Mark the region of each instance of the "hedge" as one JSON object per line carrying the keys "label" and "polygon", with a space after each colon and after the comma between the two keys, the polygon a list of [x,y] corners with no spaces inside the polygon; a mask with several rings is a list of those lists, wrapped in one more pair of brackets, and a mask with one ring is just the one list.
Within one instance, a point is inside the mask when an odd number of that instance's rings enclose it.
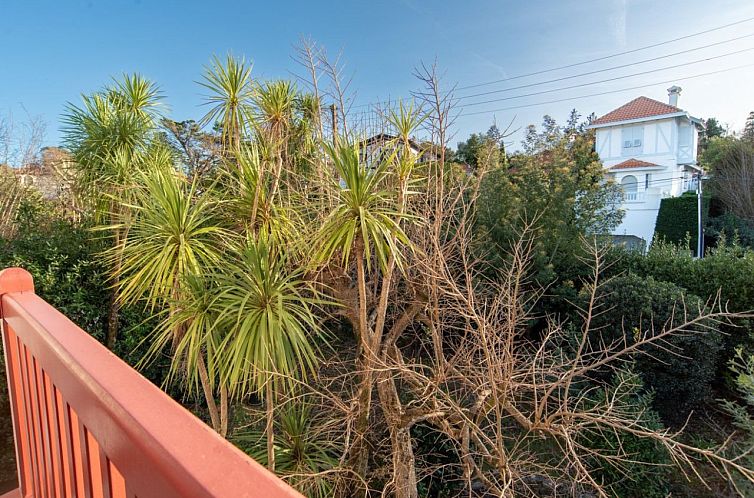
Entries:
{"label": "hedge", "polygon": [[[688,192],[678,197],[662,199],[656,222],[655,233],[655,238],[676,244],[685,244],[688,239],[689,248],[695,252],[697,245],[697,197],[695,193]],[[703,220],[708,219],[710,200],[709,195],[703,195],[702,216]]]}

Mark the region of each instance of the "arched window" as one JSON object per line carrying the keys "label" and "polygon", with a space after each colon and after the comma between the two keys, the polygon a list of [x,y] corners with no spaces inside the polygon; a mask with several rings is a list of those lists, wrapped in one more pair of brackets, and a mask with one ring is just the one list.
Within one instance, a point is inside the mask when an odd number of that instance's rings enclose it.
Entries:
{"label": "arched window", "polygon": [[621,180],[621,184],[624,196],[624,200],[637,200],[638,186],[638,182],[636,177],[632,175],[625,175]]}

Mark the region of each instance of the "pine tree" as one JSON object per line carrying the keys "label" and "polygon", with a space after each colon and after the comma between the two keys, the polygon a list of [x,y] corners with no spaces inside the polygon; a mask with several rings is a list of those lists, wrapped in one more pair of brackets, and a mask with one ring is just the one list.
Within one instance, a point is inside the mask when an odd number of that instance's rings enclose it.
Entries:
{"label": "pine tree", "polygon": [[742,139],[747,141],[754,142],[754,111],[750,112],[745,125],[742,135]]}

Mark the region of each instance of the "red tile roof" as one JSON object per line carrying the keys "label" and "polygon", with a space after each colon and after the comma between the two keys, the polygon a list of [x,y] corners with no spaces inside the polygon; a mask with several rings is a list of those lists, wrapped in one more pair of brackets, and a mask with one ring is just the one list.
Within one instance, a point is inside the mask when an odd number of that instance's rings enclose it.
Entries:
{"label": "red tile roof", "polygon": [[612,170],[624,169],[639,168],[652,167],[656,167],[659,165],[652,163],[635,159],[632,158],[615,165],[610,168]]}
{"label": "red tile roof", "polygon": [[637,119],[675,113],[683,111],[680,108],[645,97],[641,96],[595,120],[590,124],[597,125],[621,121]]}

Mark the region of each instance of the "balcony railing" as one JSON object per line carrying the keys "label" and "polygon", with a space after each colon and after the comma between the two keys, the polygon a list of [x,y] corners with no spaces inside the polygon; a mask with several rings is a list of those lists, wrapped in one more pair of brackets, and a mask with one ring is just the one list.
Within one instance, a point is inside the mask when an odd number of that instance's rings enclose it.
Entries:
{"label": "balcony railing", "polygon": [[7,496],[33,497],[130,498],[161,497],[302,497],[295,490],[225,440],[34,293],[32,275],[21,269],[13,268],[0,271],[0,314],[17,459],[19,489]]}
{"label": "balcony railing", "polygon": [[645,197],[645,191],[637,191],[631,192],[623,191],[623,198],[624,202],[639,202],[644,201]]}

